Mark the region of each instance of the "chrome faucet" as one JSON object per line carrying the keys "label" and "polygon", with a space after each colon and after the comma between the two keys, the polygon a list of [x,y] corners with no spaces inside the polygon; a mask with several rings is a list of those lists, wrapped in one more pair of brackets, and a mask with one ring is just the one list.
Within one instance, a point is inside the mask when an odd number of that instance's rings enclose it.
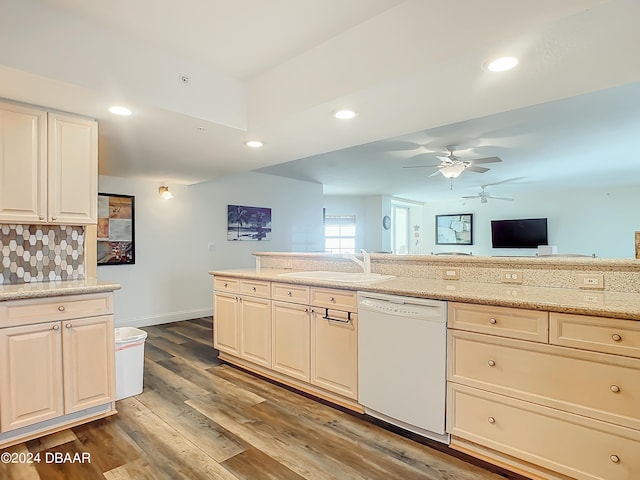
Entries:
{"label": "chrome faucet", "polygon": [[360,249],[363,256],[363,260],[358,259],[355,255],[350,254],[346,254],[345,257],[355,262],[362,268],[364,273],[371,273],[371,262],[369,253],[363,249]]}

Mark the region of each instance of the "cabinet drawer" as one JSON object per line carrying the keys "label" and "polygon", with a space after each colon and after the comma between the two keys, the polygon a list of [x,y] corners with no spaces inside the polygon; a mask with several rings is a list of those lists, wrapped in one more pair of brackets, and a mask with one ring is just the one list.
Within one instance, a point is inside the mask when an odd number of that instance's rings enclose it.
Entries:
{"label": "cabinet drawer", "polygon": [[239,289],[240,293],[251,296],[263,298],[270,298],[270,282],[263,281],[245,280],[240,280]]}
{"label": "cabinet drawer", "polygon": [[628,427],[640,429],[640,360],[572,349],[451,330],[449,334],[449,345],[448,380],[541,404]]}
{"label": "cabinet drawer", "polygon": [[549,342],[553,344],[640,358],[640,322],[636,321],[568,314],[550,313]]}
{"label": "cabinet drawer", "polygon": [[6,327],[77,318],[113,314],[113,297],[112,293],[75,295],[0,302],[0,327]]}
{"label": "cabinet drawer", "polygon": [[310,294],[311,292],[310,305],[334,309],[338,309],[355,312],[357,309],[357,295],[356,291],[319,288],[312,288]]}
{"label": "cabinet drawer", "polygon": [[297,285],[287,284],[272,283],[271,290],[271,296],[273,300],[277,300],[301,304],[309,304],[309,287]]}
{"label": "cabinet drawer", "polygon": [[449,384],[447,430],[451,434],[492,449],[578,479],[601,480],[628,480],[633,478],[640,469],[640,432],[572,414],[460,385]]}
{"label": "cabinet drawer", "polygon": [[239,280],[234,278],[226,277],[214,277],[214,290],[220,292],[230,292],[237,293],[239,290]]}
{"label": "cabinet drawer", "polygon": [[512,308],[449,302],[448,311],[448,326],[451,328],[527,340],[545,343],[548,341],[548,313],[540,311]]}

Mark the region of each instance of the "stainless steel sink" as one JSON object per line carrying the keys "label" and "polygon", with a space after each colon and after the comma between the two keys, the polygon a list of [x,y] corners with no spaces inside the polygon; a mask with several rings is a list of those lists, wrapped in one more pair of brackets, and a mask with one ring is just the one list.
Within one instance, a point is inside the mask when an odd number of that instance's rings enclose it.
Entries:
{"label": "stainless steel sink", "polygon": [[302,271],[298,272],[291,272],[279,274],[278,276],[295,278],[299,279],[318,280],[333,282],[354,283],[372,283],[387,280],[395,277],[392,275],[386,275],[375,273],[319,271]]}

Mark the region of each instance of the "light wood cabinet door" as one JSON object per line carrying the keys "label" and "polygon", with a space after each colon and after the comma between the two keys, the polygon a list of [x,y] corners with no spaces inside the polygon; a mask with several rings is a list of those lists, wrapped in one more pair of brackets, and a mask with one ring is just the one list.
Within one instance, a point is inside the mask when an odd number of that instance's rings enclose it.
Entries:
{"label": "light wood cabinet door", "polygon": [[60,322],[50,322],[33,325],[0,329],[0,431],[5,432],[57,417],[63,414],[63,376]]}
{"label": "light wood cabinet door", "polygon": [[357,314],[352,313],[347,317],[347,312],[328,310],[329,317],[337,320],[328,320],[323,317],[326,312],[312,311],[311,354],[311,383],[318,386],[352,399],[357,399],[357,343]]}
{"label": "light wood cabinet door", "polygon": [[214,347],[221,351],[236,355],[239,355],[239,324],[238,297],[234,295],[222,293],[215,293],[214,298],[214,310],[213,327]]}
{"label": "light wood cabinet door", "polygon": [[310,312],[307,306],[290,303],[272,301],[272,349],[273,353],[272,360],[272,370],[306,382],[310,381]]}
{"label": "light wood cabinet door", "polygon": [[63,355],[65,414],[76,412],[88,408],[115,401],[114,344],[114,321],[111,315],[70,320],[61,322]]}
{"label": "light wood cabinet door", "polygon": [[98,176],[97,125],[96,121],[49,112],[48,119],[48,200],[49,220],[54,223],[69,225],[97,224],[97,182]]}
{"label": "light wood cabinet door", "polygon": [[0,223],[17,224],[31,224],[46,221],[47,156],[46,141],[46,112],[11,104],[0,103]]}
{"label": "light wood cabinet door", "polygon": [[240,321],[240,356],[254,363],[270,368],[271,364],[271,301],[266,299],[243,296],[239,299]]}

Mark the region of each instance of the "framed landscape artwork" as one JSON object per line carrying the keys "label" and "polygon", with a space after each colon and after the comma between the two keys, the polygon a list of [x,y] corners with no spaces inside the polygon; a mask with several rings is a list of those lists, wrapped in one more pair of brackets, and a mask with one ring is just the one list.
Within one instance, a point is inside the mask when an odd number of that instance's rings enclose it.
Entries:
{"label": "framed landscape artwork", "polygon": [[436,215],[436,244],[441,245],[473,245],[473,214],[462,214],[460,215]]}
{"label": "framed landscape artwork", "polygon": [[98,198],[97,252],[97,265],[112,265],[135,264],[134,210],[135,204],[135,196],[126,195],[99,193]]}
{"label": "framed landscape artwork", "polygon": [[266,241],[271,240],[271,208],[232,205],[228,205],[228,218],[227,239],[233,241]]}

